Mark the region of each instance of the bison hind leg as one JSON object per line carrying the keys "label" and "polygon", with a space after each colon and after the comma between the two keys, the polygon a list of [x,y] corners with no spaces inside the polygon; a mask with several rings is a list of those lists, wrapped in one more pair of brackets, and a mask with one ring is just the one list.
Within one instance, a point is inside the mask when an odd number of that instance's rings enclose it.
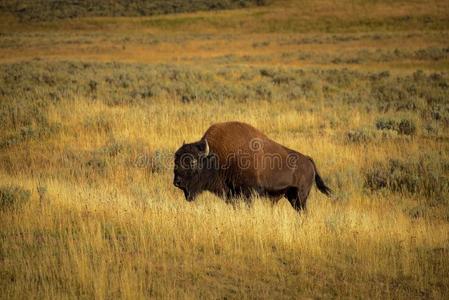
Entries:
{"label": "bison hind leg", "polygon": [[302,211],[306,209],[306,203],[308,195],[308,191],[306,192],[301,190],[297,187],[292,187],[288,188],[285,194],[285,196],[288,200],[294,209],[298,211],[298,212]]}

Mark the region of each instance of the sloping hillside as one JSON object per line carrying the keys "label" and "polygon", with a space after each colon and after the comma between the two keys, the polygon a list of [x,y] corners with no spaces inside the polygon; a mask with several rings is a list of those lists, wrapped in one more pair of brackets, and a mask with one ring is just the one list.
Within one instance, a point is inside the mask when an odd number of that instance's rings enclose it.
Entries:
{"label": "sloping hillside", "polygon": [[266,4],[267,0],[173,0],[169,1],[161,0],[105,0],[93,1],[71,0],[27,0],[23,1],[19,0],[7,0],[0,7],[1,10],[8,12],[16,16],[22,20],[37,20],[41,21],[66,18],[105,16],[145,16],[207,10],[217,10],[241,8],[257,5],[262,5]]}

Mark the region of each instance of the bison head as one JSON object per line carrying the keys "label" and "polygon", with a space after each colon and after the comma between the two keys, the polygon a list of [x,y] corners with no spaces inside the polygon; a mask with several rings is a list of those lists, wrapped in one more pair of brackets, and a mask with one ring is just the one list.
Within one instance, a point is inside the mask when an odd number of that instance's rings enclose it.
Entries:
{"label": "bison head", "polygon": [[184,144],[175,152],[174,176],[174,180],[173,184],[184,192],[185,197],[187,201],[193,201],[198,194],[204,189],[206,175],[204,176],[208,169],[206,164],[209,154],[209,146],[207,140],[205,139],[198,142],[188,144]]}

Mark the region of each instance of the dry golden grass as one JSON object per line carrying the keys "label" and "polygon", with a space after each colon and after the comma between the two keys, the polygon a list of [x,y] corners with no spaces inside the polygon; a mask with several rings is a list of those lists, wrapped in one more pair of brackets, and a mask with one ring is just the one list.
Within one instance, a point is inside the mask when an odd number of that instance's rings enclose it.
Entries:
{"label": "dry golden grass", "polygon": [[[416,191],[385,189],[373,191],[365,185],[367,171],[393,159],[408,161],[418,168],[417,159],[424,155],[427,162],[441,165],[441,185],[448,176],[449,140],[444,115],[438,120],[431,118],[430,104],[417,102],[416,107],[408,110],[387,110],[367,97],[357,81],[348,83],[347,93],[358,101],[327,100],[321,85],[317,94],[286,99],[277,97],[240,99],[232,96],[217,100],[197,99],[184,104],[178,95],[169,93],[154,96],[142,103],[110,103],[103,82],[95,83],[95,98],[67,91],[69,86],[84,89],[83,72],[114,72],[137,72],[134,68],[102,69],[100,63],[85,71],[75,63],[77,74],[70,85],[56,69],[49,83],[60,88],[57,100],[46,99],[50,87],[42,82],[8,95],[9,84],[6,77],[0,83],[5,96],[0,101],[5,118],[20,119],[21,114],[29,114],[32,129],[57,123],[59,129],[44,136],[35,136],[9,144],[0,144],[0,187],[15,185],[31,191],[31,199],[21,208],[0,210],[0,299],[51,298],[277,298],[447,298],[449,294],[449,200],[447,195],[433,198]],[[183,76],[191,71],[207,76],[229,69],[237,85],[244,74],[254,72],[254,81],[262,81],[259,67],[278,67],[282,74],[303,66],[305,71],[349,68],[362,73],[387,69],[393,75],[407,76],[419,69],[429,72],[448,70],[448,56],[417,57],[414,51],[446,48],[449,34],[447,1],[395,1],[391,4],[381,1],[274,1],[270,6],[243,10],[135,18],[96,18],[54,21],[36,24],[21,24],[10,17],[2,19],[0,60],[4,65],[38,57],[41,65],[58,66],[59,60],[99,62],[166,63],[186,70]],[[313,157],[323,177],[335,191],[334,199],[328,199],[313,188],[306,213],[297,214],[285,200],[274,206],[264,199],[255,199],[253,205],[229,205],[205,192],[194,203],[187,203],[179,190],[172,186],[172,154],[183,142],[196,141],[213,122],[238,120],[250,123],[278,142]],[[375,123],[384,116],[411,119],[418,128],[411,136],[376,130]],[[347,141],[348,131],[369,128],[376,136],[365,142]],[[9,124],[0,130],[0,143],[24,129]],[[124,97],[138,83],[130,80],[129,87],[116,92]],[[38,77],[42,70],[31,63],[28,70]],[[424,27],[422,17],[429,17],[434,27]],[[44,126],[35,115],[42,105]],[[200,91],[199,82],[192,80],[195,91]],[[335,58],[348,58],[348,62],[334,62]],[[441,101],[441,115],[448,102]],[[160,65],[150,65],[158,73]],[[443,85],[438,91],[447,96]]]}
{"label": "dry golden grass", "polygon": [[[137,298],[155,297],[170,298],[224,297],[303,297],[307,296],[336,297],[405,298],[422,295],[443,299],[447,292],[444,276],[447,272],[447,224],[430,223],[426,220],[413,221],[390,205],[378,205],[378,199],[352,199],[349,203],[334,205],[318,197],[313,197],[308,215],[299,216],[285,203],[272,207],[258,199],[251,209],[243,207],[234,209],[207,195],[193,205],[187,205],[171,192],[164,192],[159,199],[152,192],[152,200],[143,206],[136,204],[134,197],[117,193],[114,188],[107,187],[91,189],[51,180],[47,186],[51,193],[50,203],[39,206],[36,201],[18,214],[2,216],[2,231],[16,238],[7,240],[7,258],[2,261],[3,279],[12,282],[3,288],[4,298],[41,297],[86,297],[107,298],[112,297]],[[170,190],[166,177],[155,180],[154,184]]]}
{"label": "dry golden grass", "polygon": [[[401,195],[366,195],[352,182],[345,182],[338,200],[330,200],[313,190],[308,213],[299,216],[285,200],[275,207],[260,198],[250,207],[243,206],[231,207],[209,194],[204,194],[194,203],[185,203],[180,192],[171,185],[171,169],[155,175],[138,166],[118,165],[106,177],[72,179],[1,175],[0,182],[22,186],[34,192],[31,202],[18,212],[1,212],[2,244],[2,285],[4,298],[43,297],[47,298],[74,297],[174,298],[221,297],[241,298],[304,297],[335,297],[406,298],[413,296],[444,298],[447,294],[449,223],[435,217],[412,219],[397,203],[403,203]],[[30,169],[48,168],[57,175],[59,168],[57,156],[66,149],[93,150],[107,143],[107,134],[85,131],[81,120],[100,114],[110,120],[116,140],[141,141],[149,149],[168,149],[171,154],[183,140],[196,140],[208,125],[216,121],[235,119],[250,122],[284,144],[313,156],[328,179],[342,169],[362,167],[387,156],[403,155],[403,147],[409,147],[408,156],[422,150],[412,142],[390,141],[380,149],[374,147],[339,145],[329,136],[295,135],[291,128],[317,128],[322,117],[333,113],[328,108],[317,113],[291,111],[287,101],[277,103],[278,116],[271,117],[271,103],[249,102],[233,110],[233,101],[225,102],[221,107],[208,103],[182,105],[170,99],[163,99],[146,108],[110,107],[79,98],[69,105],[55,106],[48,111],[49,120],[61,122],[68,130],[53,140],[26,146],[34,152],[16,153],[17,164],[31,154]],[[368,115],[359,112],[347,126],[352,128],[371,121]],[[41,155],[47,147],[51,149],[46,165],[40,165]],[[40,199],[36,187],[43,185],[48,190],[44,198]]]}

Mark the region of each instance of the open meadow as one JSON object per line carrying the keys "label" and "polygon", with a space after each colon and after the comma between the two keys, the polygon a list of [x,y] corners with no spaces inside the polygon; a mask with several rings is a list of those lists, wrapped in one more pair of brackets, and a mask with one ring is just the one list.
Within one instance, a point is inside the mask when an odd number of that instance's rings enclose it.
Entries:
{"label": "open meadow", "polygon": [[[162,7],[151,16],[152,8],[131,7],[114,10],[70,8],[55,10],[11,0],[0,3],[0,299],[64,298],[131,299],[165,298],[218,298],[225,299],[344,298],[449,299],[449,2],[444,0],[417,1],[355,0],[312,0],[225,1],[230,6]],[[330,200],[313,187],[306,212],[298,214],[285,199],[273,206],[267,199],[254,199],[252,206],[241,203],[233,206],[206,192],[194,202],[186,202],[183,193],[173,186],[173,154],[183,143],[197,141],[212,123],[231,120],[248,122],[279,143],[313,157],[323,178],[334,192]]]}

